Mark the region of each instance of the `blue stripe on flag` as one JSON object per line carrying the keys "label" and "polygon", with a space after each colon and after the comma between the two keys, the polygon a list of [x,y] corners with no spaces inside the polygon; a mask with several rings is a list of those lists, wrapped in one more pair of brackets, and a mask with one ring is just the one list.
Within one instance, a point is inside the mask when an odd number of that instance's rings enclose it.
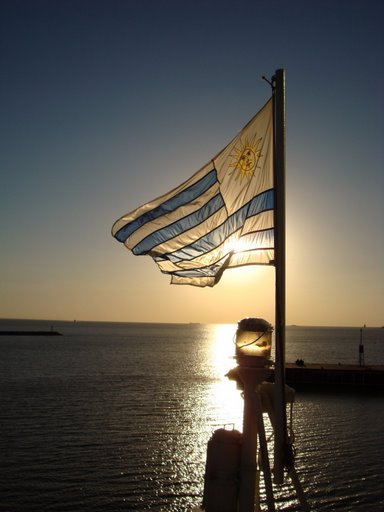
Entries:
{"label": "blue stripe on flag", "polygon": [[219,192],[198,210],[158,230],[153,232],[142,240],[134,247],[132,249],[133,254],[138,255],[142,255],[146,254],[154,247],[164,242],[176,237],[182,233],[191,229],[196,228],[224,206],[224,200]]}
{"label": "blue stripe on flag", "polygon": [[274,206],[274,196],[273,189],[270,189],[253,198],[248,204],[249,208],[247,214],[247,218],[249,218],[260,213],[264,211],[272,210]]}
{"label": "blue stripe on flag", "polygon": [[212,250],[222,244],[231,234],[235,232],[243,226],[246,219],[265,211],[273,209],[273,197],[274,199],[273,188],[255,197],[248,203],[234,213],[222,224],[208,233],[192,244],[172,253],[163,256],[175,263],[184,260],[190,260]]}
{"label": "blue stripe on flag", "polygon": [[214,168],[198,181],[192,184],[191,186],[170,198],[155,208],[145,213],[130,223],[127,224],[117,231],[114,236],[118,241],[123,242],[135,231],[145,224],[173,211],[180,207],[193,201],[208,190],[217,180],[216,170]]}
{"label": "blue stripe on flag", "polygon": [[[257,240],[264,245],[261,247],[253,247],[240,251],[243,253],[259,251],[266,251],[274,249],[274,227],[260,230],[247,232],[245,236],[248,241],[251,236],[253,239],[257,236]],[[152,259],[157,263],[165,262],[170,260],[169,254],[165,254],[156,256],[152,255]],[[217,263],[211,263],[208,265],[199,267],[194,269],[182,270],[182,272],[194,271],[199,272],[200,268],[210,267],[217,264]],[[168,274],[172,274],[180,271],[170,271],[162,270],[162,272]],[[228,254],[223,256],[221,254],[221,260],[229,255]]]}
{"label": "blue stripe on flag", "polygon": [[202,268],[190,270],[184,270],[172,272],[171,271],[170,275],[175,275],[181,277],[199,278],[200,277],[215,277],[217,273],[220,269],[220,265],[215,264],[205,268]]}
{"label": "blue stripe on flag", "polygon": [[[179,277],[189,278],[210,277],[215,277],[222,268],[222,261],[227,259],[228,255],[226,255],[216,262],[207,266],[203,266],[198,268],[192,269],[188,269],[166,272],[168,271],[162,271],[162,273],[171,275],[175,275]],[[258,249],[251,249],[248,251],[244,251],[244,253],[248,252],[263,251],[273,250],[273,244],[269,247],[265,247]],[[263,234],[273,240],[273,227],[264,231],[263,230]],[[153,259],[157,262],[157,257]]]}

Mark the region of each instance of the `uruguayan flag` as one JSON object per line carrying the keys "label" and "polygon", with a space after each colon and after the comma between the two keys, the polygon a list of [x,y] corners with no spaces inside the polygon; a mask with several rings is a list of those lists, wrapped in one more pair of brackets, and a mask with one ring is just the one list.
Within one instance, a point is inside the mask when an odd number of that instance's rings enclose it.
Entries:
{"label": "uruguayan flag", "polygon": [[163,273],[171,275],[171,283],[201,286],[215,286],[225,269],[252,264],[272,264],[274,259],[273,222],[273,128],[272,99],[266,104],[222,151],[188,180],[170,192],[140,207],[116,221],[112,229],[112,235],[136,255],[150,255]]}

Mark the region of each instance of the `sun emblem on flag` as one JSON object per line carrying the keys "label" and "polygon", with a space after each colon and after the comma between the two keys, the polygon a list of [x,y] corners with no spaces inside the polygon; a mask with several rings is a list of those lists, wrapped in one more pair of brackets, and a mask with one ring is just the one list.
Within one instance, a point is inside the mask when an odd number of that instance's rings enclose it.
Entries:
{"label": "sun emblem on flag", "polygon": [[247,137],[245,140],[240,140],[237,146],[234,147],[234,151],[231,155],[233,159],[231,166],[236,170],[240,171],[241,175],[250,177],[253,176],[258,164],[258,162],[261,156],[261,147],[262,139],[260,136],[257,140],[255,136],[250,142]]}

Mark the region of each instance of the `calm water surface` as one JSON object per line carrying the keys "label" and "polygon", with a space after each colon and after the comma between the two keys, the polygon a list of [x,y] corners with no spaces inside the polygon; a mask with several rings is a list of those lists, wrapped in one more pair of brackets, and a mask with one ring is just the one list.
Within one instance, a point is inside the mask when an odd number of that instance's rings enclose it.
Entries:
{"label": "calm water surface", "polygon": [[[60,337],[0,337],[0,407],[1,413],[0,512],[67,511],[187,511],[201,503],[207,442],[216,427],[231,423],[241,431],[243,402],[234,383],[225,378],[226,372],[236,364],[232,357],[234,325],[129,324],[77,323],[54,322],[53,328],[64,334]],[[382,477],[384,453],[384,417],[382,396],[297,393],[293,421],[297,452],[296,467],[313,510],[364,512],[384,510]],[[356,363],[358,358],[359,329],[290,327],[287,331],[287,360],[291,361]],[[365,364],[384,364],[384,329],[368,329],[364,329]],[[288,484],[276,491],[279,510],[298,510],[294,489]],[[52,324],[44,322],[2,322],[0,329],[49,329]]]}

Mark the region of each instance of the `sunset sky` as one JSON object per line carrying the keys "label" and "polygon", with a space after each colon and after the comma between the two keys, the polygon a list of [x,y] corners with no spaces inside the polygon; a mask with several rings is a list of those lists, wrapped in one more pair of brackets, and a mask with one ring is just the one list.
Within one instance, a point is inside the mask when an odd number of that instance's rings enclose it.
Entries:
{"label": "sunset sky", "polygon": [[271,77],[278,68],[286,69],[287,147],[287,323],[314,325],[384,325],[384,37],[384,3],[380,0],[107,0],[2,0],[0,7],[1,106],[0,125],[1,190],[0,195],[0,317],[153,322],[235,322],[246,316],[260,316],[274,322],[274,267],[253,267],[228,271],[213,289],[171,285],[149,257],[135,257],[110,235],[112,224],[122,215],[178,186],[219,152],[270,97],[270,88],[261,76]]}

